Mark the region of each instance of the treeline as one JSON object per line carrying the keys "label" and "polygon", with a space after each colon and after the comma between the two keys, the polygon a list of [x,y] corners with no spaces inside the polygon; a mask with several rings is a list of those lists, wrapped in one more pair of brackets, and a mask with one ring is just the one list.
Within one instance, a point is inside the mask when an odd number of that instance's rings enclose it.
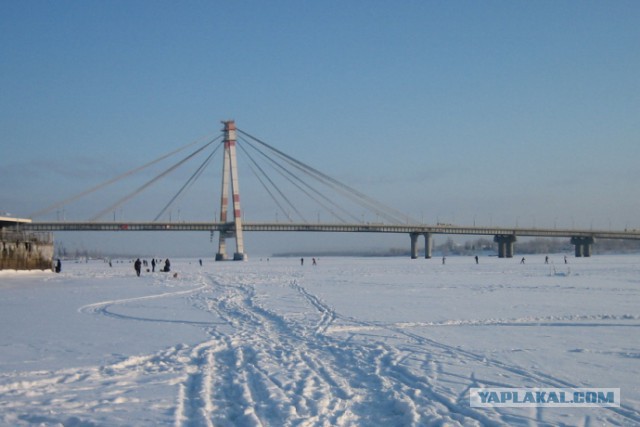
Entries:
{"label": "treeline", "polygon": [[[441,243],[434,242],[432,252],[434,256],[438,256],[443,255],[447,256],[451,255],[470,256],[482,254],[498,254],[498,245],[491,239],[485,238],[481,238],[461,244],[455,242],[452,238],[448,238],[445,242]],[[568,239],[550,239],[539,238],[535,239],[518,241],[515,244],[515,251],[519,254],[539,254],[560,253],[573,251],[573,247],[570,243]],[[410,256],[410,251],[405,248],[394,248],[389,251],[389,255],[394,256]],[[419,249],[419,254],[424,254],[424,246]]]}
{"label": "treeline", "polygon": [[[481,253],[498,253],[498,245],[491,239],[485,238],[481,238],[461,244],[456,244],[450,237],[445,243],[434,246],[434,251],[444,255],[475,255]],[[568,239],[535,238],[535,239],[522,240],[515,243],[515,251],[519,254],[541,254],[560,253],[573,251],[573,245],[571,245]]]}
{"label": "treeline", "polygon": [[75,248],[69,249],[61,242],[56,242],[54,246],[54,258],[69,259],[97,259],[130,258],[135,258],[139,256],[126,253],[109,253],[94,249],[90,250],[82,248]]}
{"label": "treeline", "polygon": [[596,241],[593,246],[595,253],[633,253],[640,252],[640,240],[629,240],[607,239],[601,239]]}
{"label": "treeline", "polygon": [[[519,254],[542,254],[565,253],[573,253],[574,247],[568,238],[561,239],[549,238],[532,238],[534,239],[520,240],[516,241],[515,246],[515,252]],[[481,253],[492,252],[497,254],[498,250],[497,244],[491,239],[485,238],[481,238],[461,244],[455,242],[449,237],[444,243],[434,245],[433,250],[433,254],[452,255],[475,255]],[[593,247],[593,253],[631,253],[640,252],[640,240],[597,239]],[[394,250],[395,253],[401,252],[408,255],[409,251],[405,249],[403,250]]]}
{"label": "treeline", "polygon": [[[458,255],[462,256],[487,255],[498,255],[498,245],[488,238],[481,238],[461,244],[455,242],[451,237],[442,243],[435,242],[432,252],[434,256],[443,256]],[[568,238],[535,238],[518,240],[515,244],[515,253],[520,254],[555,254],[559,253],[570,254],[574,253],[574,247]],[[348,256],[381,257],[410,256],[410,249],[406,248],[392,248],[388,250],[327,250],[315,252],[309,251],[299,251],[273,254],[272,256],[280,257],[313,256]],[[635,253],[640,252],[640,241],[632,240],[622,240],[598,239],[593,246],[593,254],[620,253]],[[424,255],[424,247],[419,247],[420,256]]]}
{"label": "treeline", "polygon": [[64,246],[64,244],[56,242],[54,246],[54,257],[57,258],[69,259],[78,258],[103,258],[103,253],[97,250],[77,249],[69,249]]}

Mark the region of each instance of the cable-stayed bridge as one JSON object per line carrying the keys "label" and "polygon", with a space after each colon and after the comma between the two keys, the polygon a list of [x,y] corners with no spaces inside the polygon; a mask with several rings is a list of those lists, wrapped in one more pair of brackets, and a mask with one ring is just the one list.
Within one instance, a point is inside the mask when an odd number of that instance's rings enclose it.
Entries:
{"label": "cable-stayed bridge", "polygon": [[[591,256],[591,247],[597,239],[633,239],[640,240],[640,231],[626,231],[588,230],[560,228],[513,228],[471,226],[439,225],[347,224],[272,223],[242,223],[243,231],[252,232],[326,232],[339,233],[343,232],[408,234],[411,238],[412,258],[418,258],[417,239],[423,235],[425,239],[425,258],[431,258],[431,243],[432,235],[466,235],[493,236],[498,243],[505,245],[499,251],[499,257],[513,257],[514,252],[513,245],[518,237],[529,237],[569,238],[576,247],[576,256]],[[34,222],[22,225],[21,229],[37,231],[197,231],[220,232],[232,237],[235,233],[234,223],[206,222],[56,222]]]}
{"label": "cable-stayed bridge", "polygon": [[[462,226],[447,224],[425,225],[310,166],[284,153],[263,141],[237,128],[234,121],[225,121],[222,134],[206,142],[189,154],[85,221],[33,221],[19,224],[19,229],[36,231],[206,231],[219,234],[216,260],[246,260],[243,232],[299,232],[400,233],[410,235],[411,258],[418,258],[418,240],[422,235],[425,240],[425,258],[431,258],[432,236],[436,234],[492,236],[498,244],[498,257],[513,257],[517,237],[559,237],[570,238],[577,257],[590,256],[595,239],[640,239],[640,230],[620,231],[588,229]],[[171,208],[202,175],[218,151],[222,152],[222,168],[219,217],[214,221],[173,221],[165,218]],[[106,221],[102,219],[199,155],[206,155],[204,160],[170,200],[164,206],[152,221],[115,221]],[[237,159],[237,147],[247,158],[247,165],[256,178],[264,194],[269,196],[283,217],[283,221],[244,222],[241,208]],[[54,204],[31,215],[37,218],[72,203],[161,162],[194,145],[192,143],[164,155],[159,158]],[[292,200],[294,191],[311,201],[331,218],[330,222],[315,221],[308,221],[309,212],[304,210],[298,199]],[[347,208],[348,204],[375,214],[376,222],[366,222]],[[232,257],[227,255],[226,239],[235,239],[235,250]],[[273,176],[285,182],[293,191],[286,190]]]}

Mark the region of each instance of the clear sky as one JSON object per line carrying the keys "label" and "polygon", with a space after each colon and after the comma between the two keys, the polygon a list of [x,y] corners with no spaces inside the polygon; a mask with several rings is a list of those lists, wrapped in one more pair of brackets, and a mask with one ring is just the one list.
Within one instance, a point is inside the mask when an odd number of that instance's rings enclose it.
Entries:
{"label": "clear sky", "polygon": [[[0,178],[0,210],[22,217],[204,136],[219,134],[222,119],[234,119],[239,127],[287,153],[426,223],[614,228],[640,228],[640,2],[634,1],[259,1],[26,1],[0,1]],[[248,244],[267,254],[272,244],[309,246],[308,239],[289,236],[247,236]],[[276,210],[251,200],[260,197],[260,189],[245,183],[240,177],[245,213],[250,219]],[[202,219],[214,216],[218,201],[200,196],[201,209],[192,215],[185,205],[182,219]],[[142,209],[132,203],[117,215],[138,220]],[[83,209],[68,206],[64,215],[69,219],[87,219]],[[370,238],[352,237],[354,245],[379,244]],[[107,235],[99,239],[118,247],[124,239]],[[199,236],[193,246],[210,247],[209,236]],[[113,199],[92,199],[91,206],[107,207]],[[166,191],[172,196],[182,183],[176,178]],[[219,189],[219,178],[211,173],[211,188]],[[408,237],[402,235],[394,246],[408,245]],[[336,239],[313,237],[314,242]],[[91,247],[93,238],[81,243]]]}

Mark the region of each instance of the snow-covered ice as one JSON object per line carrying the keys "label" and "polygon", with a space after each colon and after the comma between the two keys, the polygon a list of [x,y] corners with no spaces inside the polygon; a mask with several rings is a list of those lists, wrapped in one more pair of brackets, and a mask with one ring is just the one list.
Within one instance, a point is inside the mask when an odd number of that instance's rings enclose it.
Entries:
{"label": "snow-covered ice", "polygon": [[[639,425],[640,417],[640,255],[570,258],[567,266],[559,255],[552,257],[555,264],[544,265],[544,257],[528,256],[524,266],[516,259],[481,258],[478,266],[471,257],[424,260],[397,258],[322,258],[315,267],[309,259],[277,258],[223,263],[206,260],[202,268],[196,260],[172,260],[172,273],[144,273],[136,278],[132,263],[64,262],[62,274],[46,272],[0,272],[0,425],[125,426],[260,426],[585,425]],[[608,387],[621,388],[621,408],[471,408],[469,402],[470,387]]]}

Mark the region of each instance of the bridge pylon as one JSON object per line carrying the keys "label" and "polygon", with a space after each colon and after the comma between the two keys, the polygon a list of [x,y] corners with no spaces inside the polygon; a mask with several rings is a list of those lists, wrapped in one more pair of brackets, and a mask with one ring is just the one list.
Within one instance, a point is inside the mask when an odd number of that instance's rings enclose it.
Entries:
{"label": "bridge pylon", "polygon": [[[228,231],[221,231],[219,239],[218,251],[216,255],[216,261],[227,260],[226,243],[226,238],[235,238],[236,246],[236,250],[233,256],[233,260],[244,260],[248,259],[244,251],[241,208],[240,207],[240,194],[238,180],[238,175],[236,151],[236,126],[233,120],[223,121],[224,127],[224,147],[221,196],[220,213],[220,222],[224,224],[232,225]],[[228,222],[229,200],[229,186],[231,189],[232,201],[232,221]]]}

